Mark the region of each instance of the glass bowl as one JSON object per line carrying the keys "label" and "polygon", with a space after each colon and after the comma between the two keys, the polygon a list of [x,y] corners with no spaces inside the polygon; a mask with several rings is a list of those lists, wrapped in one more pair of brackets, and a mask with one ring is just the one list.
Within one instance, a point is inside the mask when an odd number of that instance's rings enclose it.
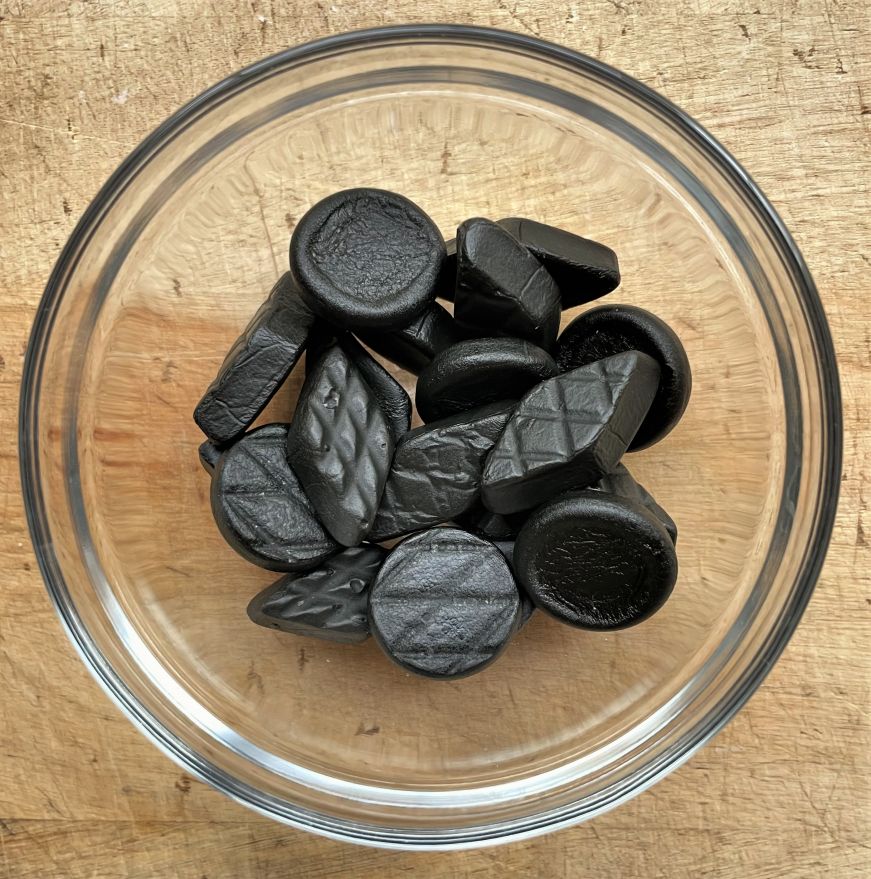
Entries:
{"label": "glass bowl", "polygon": [[[659,95],[599,61],[527,37],[476,28],[422,25],[336,36],[270,57],[226,79],[175,114],[126,159],[85,213],[55,267],[36,318],[25,367],[20,425],[23,486],[33,541],[49,591],[81,657],[134,724],[188,771],[269,817],[338,838],[391,847],[454,848],[526,837],[588,818],[639,792],[689,756],[730,718],[760,683],[789,638],[811,594],[829,539],[839,478],[841,422],[836,368],[827,325],[810,275],[780,219],[743,170],[707,133]],[[225,545],[211,517],[192,411],[231,343],[287,264],[289,232],[309,204],[335,190],[364,184],[403,192],[430,212],[447,236],[466,216],[528,216],[602,240],[620,253],[624,284],[605,301],[633,303],[653,310],[678,331],[694,370],[694,395],[681,425],[659,445],[627,457],[630,468],[676,519],[680,581],[665,609],[635,628],[613,633],[578,632],[538,613],[498,662],[479,675],[451,683],[412,677],[388,662],[371,640],[357,649],[285,635],[249,624],[245,604],[276,576],[247,564]],[[261,420],[289,420],[299,385],[298,369]]]}

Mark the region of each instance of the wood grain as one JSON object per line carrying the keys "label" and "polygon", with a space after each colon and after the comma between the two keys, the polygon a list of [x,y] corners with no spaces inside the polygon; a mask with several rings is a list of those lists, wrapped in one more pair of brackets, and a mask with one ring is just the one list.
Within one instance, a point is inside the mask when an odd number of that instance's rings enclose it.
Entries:
{"label": "wood grain", "polygon": [[[871,261],[868,182],[871,169],[871,18],[866,0],[594,0],[556,4],[550,0],[427,0],[222,3],[218,0],[0,0],[0,405],[5,416],[0,437],[0,552],[5,576],[0,602],[0,875],[11,879],[149,877],[196,879],[285,877],[518,876],[866,877],[871,871],[871,744],[868,624],[871,613],[871,325],[866,317]],[[443,855],[392,854],[332,843],[261,819],[185,775],[141,738],[98,689],[68,644],[45,595],[26,532],[19,491],[14,414],[28,329],[53,260],[88,201],[125,154],[172,110],[230,71],[281,48],[335,31],[421,19],[485,24],[531,33],[598,56],[650,84],[684,107],[732,150],[774,202],[799,243],[818,282],[838,350],[844,396],[846,439],[841,508],[825,570],[805,619],[777,667],[744,711],[687,765],[640,797],[594,822],[541,839],[485,851]]]}

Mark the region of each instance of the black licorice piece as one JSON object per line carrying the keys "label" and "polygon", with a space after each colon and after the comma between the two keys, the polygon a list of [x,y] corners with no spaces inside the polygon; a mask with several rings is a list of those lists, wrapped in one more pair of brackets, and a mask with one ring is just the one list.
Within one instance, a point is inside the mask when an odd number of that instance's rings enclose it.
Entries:
{"label": "black licorice piece", "polygon": [[222,449],[210,440],[206,440],[198,447],[198,454],[200,462],[206,472],[211,476],[221,456]]}
{"label": "black licorice piece", "polygon": [[488,542],[457,529],[436,528],[403,541],[387,557],[371,589],[369,609],[370,628],[377,642],[392,660],[409,671],[434,678],[458,678],[482,670],[502,652],[519,625],[520,598],[510,567],[498,549]]}
{"label": "black licorice piece", "polygon": [[561,370],[565,371],[631,349],[642,351],[655,359],[660,364],[661,372],[659,389],[648,414],[629,447],[629,452],[649,447],[659,441],[673,429],[685,411],[691,394],[692,378],[688,358],[679,337],[667,324],[655,315],[641,308],[625,305],[600,306],[584,313],[570,323],[561,335],[557,343],[556,358]]}
{"label": "black licorice piece", "polygon": [[437,290],[437,297],[447,301],[454,302],[456,290],[457,268],[457,255],[456,238],[452,238],[446,241],[446,253]]}
{"label": "black licorice piece", "polygon": [[213,381],[195,409],[194,419],[203,432],[217,444],[226,444],[238,437],[251,425],[279,388],[303,352],[314,317],[301,299],[290,273],[285,273],[274,286],[267,300],[258,310],[242,334],[232,346]]}
{"label": "black licorice piece", "polygon": [[314,312],[339,327],[354,330],[364,327],[379,329],[399,329],[407,325],[433,301],[445,254],[443,237],[431,219],[416,205],[405,197],[379,189],[359,188],[338,192],[317,203],[301,218],[292,235],[290,247],[290,266],[305,300]]}
{"label": "black licorice piece", "polygon": [[211,506],[216,523],[225,539],[235,551],[252,563],[274,571],[300,571],[309,570],[340,550],[340,546],[331,538],[317,518],[314,509],[286,458],[288,426],[284,424],[270,424],[252,430],[223,452],[214,473],[211,486]]}
{"label": "black licorice piece", "polygon": [[559,289],[542,264],[522,245],[500,226],[488,220],[475,218],[462,223],[457,232],[457,280],[454,315],[460,325],[473,334],[491,336],[495,334],[525,339],[547,350],[552,350],[560,322],[561,302]]}
{"label": "black licorice piece", "polygon": [[463,335],[450,313],[437,303],[432,303],[427,309],[406,327],[400,330],[385,332],[366,330],[359,330],[358,335],[363,342],[378,353],[416,375],[427,366],[437,354],[462,339]]}
{"label": "black licorice piece", "polygon": [[388,479],[370,536],[371,540],[382,540],[418,530],[456,518],[478,501],[484,460],[509,419],[513,404],[504,401],[450,417],[410,431],[397,445]]}
{"label": "black licorice piece", "polygon": [[497,543],[504,541],[513,541],[529,514],[525,511],[505,516],[488,510],[479,500],[464,513],[454,517],[454,521],[463,529]]}
{"label": "black licorice piece", "polygon": [[322,353],[303,385],[287,438],[287,457],[322,522],[336,541],[346,546],[353,546],[361,542],[372,526],[390,468],[394,447],[387,421],[375,396],[345,352],[337,345]]}
{"label": "black licorice piece", "polygon": [[343,331],[338,333],[321,323],[316,323],[310,338],[306,363],[306,375],[312,370],[322,352],[335,344],[339,345],[357,368],[361,376],[375,396],[387,421],[394,444],[410,429],[412,414],[412,402],[407,392],[373,356],[349,333]]}
{"label": "black licorice piece", "polygon": [[673,519],[656,501],[653,497],[641,484],[637,482],[623,464],[619,464],[612,473],[608,474],[596,483],[592,484],[589,488],[617,496],[641,504],[659,520],[675,544],[677,540],[677,528]]}
{"label": "black licorice piece", "polygon": [[613,250],[598,242],[584,238],[562,229],[524,218],[511,217],[499,220],[498,224],[528,249],[542,263],[559,287],[563,309],[568,309],[597,299],[615,289],[620,284],[620,274],[617,256]]}
{"label": "black licorice piece", "polygon": [[661,523],[640,504],[594,491],[583,491],[565,495],[541,507],[532,514],[517,538],[513,556],[514,570],[520,584],[539,607],[564,622],[579,628],[606,630],[625,628],[643,620],[660,608],[672,591],[677,575],[677,560],[673,543]]}
{"label": "black licorice piece", "polygon": [[505,338],[487,338],[461,341],[439,353],[420,375],[416,389],[416,406],[425,423],[495,401],[520,399],[529,389],[546,379],[557,375],[558,368],[554,360],[546,351],[524,340]]}
{"label": "black licorice piece", "polygon": [[615,468],[650,407],[658,386],[659,368],[655,360],[640,352],[630,351],[595,362],[547,380],[531,390],[518,404],[504,431],[488,456],[483,475],[482,500],[489,509],[504,514],[531,508],[564,491],[588,486]]}
{"label": "black licorice piece", "polygon": [[305,635],[340,643],[356,644],[365,641],[369,636],[368,613],[369,589],[387,553],[377,545],[365,545],[348,548],[330,558],[317,568],[307,573],[286,575],[257,595],[248,605],[247,612],[250,619],[259,625],[299,635]]}
{"label": "black licorice piece", "polygon": [[[520,600],[520,616],[518,630],[524,628],[535,611],[536,605],[527,594],[523,588],[517,583]],[[513,540],[493,540],[492,543],[503,555],[513,571],[513,557],[515,545],[515,541]]]}

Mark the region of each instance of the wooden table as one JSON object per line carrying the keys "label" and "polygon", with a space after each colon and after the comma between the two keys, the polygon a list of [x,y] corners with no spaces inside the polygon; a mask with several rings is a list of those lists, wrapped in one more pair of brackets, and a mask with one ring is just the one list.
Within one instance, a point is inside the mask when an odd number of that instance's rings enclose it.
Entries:
{"label": "wooden table", "polygon": [[[474,4],[452,0],[348,0],[223,2],[215,0],[0,0],[0,399],[5,417],[0,442],[3,588],[0,592],[0,875],[10,879],[176,877],[187,879],[298,877],[501,876],[690,877],[865,877],[871,874],[871,817],[868,626],[871,615],[871,324],[866,317],[871,277],[871,17],[866,0],[483,0]],[[28,329],[54,258],[95,191],[129,150],[168,113],[230,71],[290,44],[359,27],[421,18],[483,24],[531,33],[598,56],[657,88],[710,128],[753,174],[791,228],[819,284],[840,357],[846,436],[841,508],[824,574],[803,623],[776,669],[740,715],[687,765],[635,801],[584,826],[514,846],[457,854],[393,854],[334,843],[263,820],[182,773],[133,730],[96,686],[67,642],[46,597],[28,540],[19,492],[14,414]]]}

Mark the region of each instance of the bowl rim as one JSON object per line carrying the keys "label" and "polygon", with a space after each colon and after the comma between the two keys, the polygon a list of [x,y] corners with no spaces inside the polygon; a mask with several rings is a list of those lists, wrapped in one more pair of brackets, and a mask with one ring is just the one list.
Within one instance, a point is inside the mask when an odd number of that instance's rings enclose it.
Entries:
{"label": "bowl rim", "polygon": [[[818,292],[804,259],[775,209],[740,164],[714,137],[675,104],[632,77],[592,57],[536,37],[488,27],[433,23],[377,27],[332,35],[280,51],[232,73],[185,104],[150,133],[127,156],[99,190],[82,215],[56,261],[35,314],[23,367],[19,406],[19,444],[20,474],[27,522],[39,567],[52,601],[71,642],[104,691],[146,737],[187,772],[267,817],[335,839],[395,849],[463,849],[529,838],[594,817],[640,793],[688,759],[735,715],[765,678],[792,635],[811,597],[827,551],[836,514],[842,463],[842,419],[840,387],[833,341]],[[132,693],[96,647],[70,601],[48,529],[41,490],[38,444],[38,402],[45,353],[58,305],[64,293],[63,282],[105,210],[151,153],[212,103],[276,67],[313,60],[341,51],[416,40],[448,44],[455,42],[522,51],[547,62],[555,62],[615,84],[664,117],[707,155],[755,208],[790,269],[812,341],[820,380],[819,393],[828,417],[823,419],[824,465],[812,536],[779,626],[738,682],[701,721],[631,786],[626,786],[582,809],[534,816],[538,819],[479,825],[464,829],[462,833],[404,830],[395,832],[298,809],[297,814],[277,813],[258,790],[217,770],[167,730]]]}

